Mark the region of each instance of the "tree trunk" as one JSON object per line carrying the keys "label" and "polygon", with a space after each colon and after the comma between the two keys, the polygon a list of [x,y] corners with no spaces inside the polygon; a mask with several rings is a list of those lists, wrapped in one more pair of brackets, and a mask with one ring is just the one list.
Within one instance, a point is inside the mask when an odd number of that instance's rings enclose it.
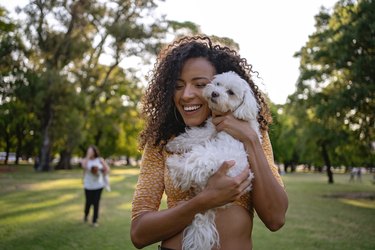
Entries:
{"label": "tree trunk", "polygon": [[46,128],[43,134],[43,141],[41,149],[40,158],[40,164],[38,168],[39,171],[49,171],[50,169],[50,163],[51,159],[50,156],[51,146],[50,137],[47,129]]}
{"label": "tree trunk", "polygon": [[50,170],[50,166],[51,156],[50,158],[51,150],[51,136],[49,132],[51,126],[52,120],[52,112],[51,103],[48,99],[45,104],[44,113],[44,121],[42,125],[42,144],[40,152],[40,163],[38,167],[38,171],[48,171]]}
{"label": "tree trunk", "polygon": [[72,169],[71,163],[71,159],[72,153],[70,150],[65,150],[67,149],[60,151],[60,158],[58,163],[56,167],[56,169]]}
{"label": "tree trunk", "polygon": [[296,166],[294,162],[292,162],[291,165],[291,171],[293,174],[296,170]]}
{"label": "tree trunk", "polygon": [[21,155],[21,151],[23,140],[23,130],[22,128],[18,128],[17,131],[17,140],[16,153],[15,157],[16,157],[15,161],[15,165],[18,165],[19,163],[19,159]]}
{"label": "tree trunk", "polygon": [[284,169],[285,173],[289,173],[288,172],[289,163],[288,162],[284,162]]}
{"label": "tree trunk", "polygon": [[329,155],[327,151],[326,146],[323,142],[321,145],[322,155],[324,161],[327,168],[328,183],[331,184],[335,183],[334,182],[333,178],[333,174],[331,170],[331,165]]}
{"label": "tree trunk", "polygon": [[350,167],[346,165],[345,168],[345,173],[349,173],[349,171]]}
{"label": "tree trunk", "polygon": [[11,142],[10,138],[11,138],[9,134],[7,132],[5,135],[5,140],[6,144],[5,149],[5,153],[6,153],[4,161],[4,165],[7,165],[8,163],[10,150],[11,146]]}
{"label": "tree trunk", "polygon": [[99,130],[95,136],[95,146],[97,146],[98,148],[99,144],[99,143],[101,139],[103,132],[100,128]]}

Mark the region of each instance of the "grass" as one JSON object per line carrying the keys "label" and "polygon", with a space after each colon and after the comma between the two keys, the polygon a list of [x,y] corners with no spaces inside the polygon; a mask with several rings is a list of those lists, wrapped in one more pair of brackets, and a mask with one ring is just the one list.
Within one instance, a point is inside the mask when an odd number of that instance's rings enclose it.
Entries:
{"label": "grass", "polygon": [[[371,175],[365,175],[362,182],[348,183],[349,176],[345,174],[337,174],[334,176],[335,180],[335,184],[327,184],[327,176],[319,174],[307,174],[300,173],[283,176],[289,200],[289,208],[287,213],[286,224],[281,230],[275,233],[271,233],[264,228],[258,218],[255,221],[253,242],[254,240],[254,249],[290,249],[297,250],[301,249],[306,250],[320,249],[329,250],[338,249],[342,250],[347,249],[356,250],[375,249],[375,185],[372,184],[372,179]],[[327,198],[333,194],[357,194],[364,193],[371,194],[372,199]]]}
{"label": "grass", "polygon": [[[101,206],[100,227],[93,228],[82,222],[84,197],[82,189],[82,174],[80,170],[64,171],[56,171],[48,173],[35,173],[31,166],[12,167],[14,171],[0,173],[0,249],[6,250],[31,249],[134,249],[129,238],[131,201],[138,173],[138,168],[117,168],[112,171],[111,180],[112,192],[103,191]],[[256,216],[253,233],[254,249],[301,249],[305,250],[316,249],[375,249],[375,201],[366,199],[336,198],[324,197],[328,195],[348,193],[371,193],[373,198],[375,194],[375,186],[370,175],[364,175],[362,183],[355,182],[348,183],[349,175],[335,174],[335,185],[326,185],[326,176],[319,174],[306,174],[298,173],[283,176],[289,198],[290,207],[288,211],[286,224],[280,231],[273,233],[267,230]],[[143,249],[158,249],[156,244]]]}

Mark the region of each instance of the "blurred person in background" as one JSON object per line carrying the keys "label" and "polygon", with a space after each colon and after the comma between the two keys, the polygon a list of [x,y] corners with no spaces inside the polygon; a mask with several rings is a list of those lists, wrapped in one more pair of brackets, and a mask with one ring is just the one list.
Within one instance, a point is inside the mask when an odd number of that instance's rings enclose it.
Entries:
{"label": "blurred person in background", "polygon": [[95,228],[98,226],[99,208],[101,195],[103,188],[108,187],[108,179],[107,179],[110,169],[107,163],[100,156],[99,151],[96,146],[92,145],[87,148],[86,157],[82,160],[82,165],[84,172],[83,182],[84,186],[85,194],[84,222],[87,222],[91,206],[93,206],[93,211],[92,224]]}

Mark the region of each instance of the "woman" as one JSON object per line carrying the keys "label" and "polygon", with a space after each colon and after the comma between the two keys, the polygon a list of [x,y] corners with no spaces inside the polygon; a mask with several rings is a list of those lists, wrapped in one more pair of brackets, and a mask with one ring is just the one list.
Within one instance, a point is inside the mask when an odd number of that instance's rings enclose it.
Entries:
{"label": "woman", "polygon": [[[133,200],[131,232],[131,238],[135,247],[140,248],[161,241],[161,249],[182,249],[182,232],[192,221],[195,214],[232,202],[235,204],[226,209],[220,209],[216,214],[216,224],[220,239],[220,249],[252,249],[251,235],[253,222],[253,210],[255,210],[260,218],[271,231],[276,231],[284,225],[288,201],[282,182],[273,161],[272,150],[267,131],[271,119],[268,108],[260,92],[251,79],[251,66],[234,51],[219,45],[213,45],[209,37],[187,37],[175,42],[161,52],[143,101],[143,110],[146,120],[146,126],[140,137],[140,146],[144,150],[140,173]],[[231,159],[223,163],[218,172],[209,179],[207,186],[202,192],[192,198],[189,192],[184,192],[174,187],[165,164],[166,156],[165,145],[170,139],[184,131],[186,127],[199,126],[211,115],[217,131],[225,131],[243,143],[249,155],[249,165],[255,176],[251,194],[244,191],[250,184],[247,179],[248,170],[233,178],[226,175],[227,170],[235,164]],[[247,81],[255,94],[260,107],[258,118],[262,130],[263,144],[261,144],[255,132],[243,121],[235,119],[231,113],[221,114],[212,114],[206,102],[202,96],[202,89],[210,82],[214,75],[227,71],[234,71]],[[167,196],[168,210],[157,211],[164,191]]]}
{"label": "woman", "polygon": [[84,170],[84,178],[83,178],[85,194],[86,202],[85,200],[84,218],[84,222],[87,222],[90,209],[91,206],[93,206],[93,210],[92,225],[97,228],[98,224],[99,210],[99,205],[102,191],[106,184],[105,180],[105,176],[109,174],[110,169],[106,162],[100,157],[98,149],[92,145],[87,149],[86,157],[82,160],[82,166]]}

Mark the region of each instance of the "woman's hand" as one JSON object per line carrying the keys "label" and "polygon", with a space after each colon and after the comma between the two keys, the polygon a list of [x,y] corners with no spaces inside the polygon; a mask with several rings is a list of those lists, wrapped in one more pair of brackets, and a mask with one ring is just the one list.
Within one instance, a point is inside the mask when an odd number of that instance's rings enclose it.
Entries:
{"label": "woman's hand", "polygon": [[106,162],[103,158],[100,158],[100,161],[103,166],[103,172],[104,174],[108,174],[110,172],[110,168]]}
{"label": "woman's hand", "polygon": [[245,169],[242,173],[235,177],[231,177],[227,175],[228,170],[235,165],[235,161],[225,161],[214,175],[209,178],[206,188],[202,191],[199,195],[205,196],[205,200],[207,201],[207,209],[221,206],[227,204],[236,200],[240,198],[244,194],[246,189],[251,183],[248,179],[249,175],[249,170]]}
{"label": "woman's hand", "polygon": [[233,116],[232,112],[222,113],[214,111],[213,110],[212,117],[212,121],[215,126],[217,131],[224,131],[226,132],[235,138],[243,142],[250,141],[258,140],[258,136],[254,130],[250,127],[248,122],[241,120],[238,119]]}

